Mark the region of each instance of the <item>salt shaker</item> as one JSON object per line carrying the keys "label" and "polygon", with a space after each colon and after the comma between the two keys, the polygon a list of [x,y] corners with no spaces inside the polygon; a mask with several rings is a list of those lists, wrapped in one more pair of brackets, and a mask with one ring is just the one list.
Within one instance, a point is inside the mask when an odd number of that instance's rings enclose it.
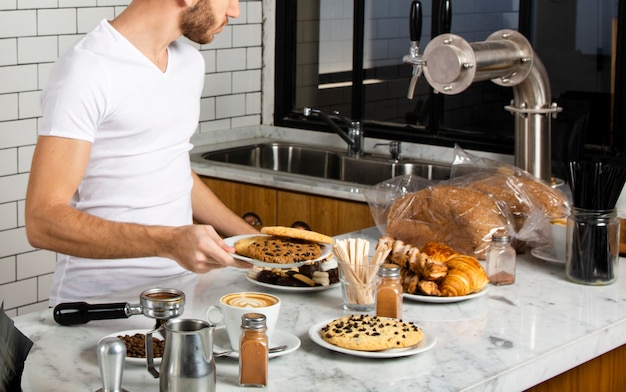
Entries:
{"label": "salt shaker", "polygon": [[515,281],[516,251],[511,245],[511,236],[504,231],[498,230],[492,236],[491,244],[487,252],[486,260],[487,266],[487,274],[491,284],[498,285],[504,285],[513,284]]}
{"label": "salt shaker", "polygon": [[395,264],[383,264],[380,268],[378,274],[380,280],[377,288],[376,309],[376,315],[379,317],[388,317],[400,319],[402,318],[402,293],[403,293],[400,275],[400,266]]}
{"label": "salt shaker", "polygon": [[268,386],[268,364],[269,354],[268,341],[265,315],[258,313],[246,313],[242,317],[239,357],[239,386],[262,387]]}

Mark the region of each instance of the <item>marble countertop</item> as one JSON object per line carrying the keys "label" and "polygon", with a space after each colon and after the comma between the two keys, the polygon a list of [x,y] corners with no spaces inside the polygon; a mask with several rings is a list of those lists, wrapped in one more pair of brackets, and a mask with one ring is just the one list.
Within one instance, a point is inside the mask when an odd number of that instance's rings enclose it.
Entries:
{"label": "marble countertop", "polygon": [[[335,352],[319,346],[308,337],[308,329],[318,322],[344,315],[339,287],[313,293],[297,293],[260,287],[246,280],[244,270],[222,269],[203,275],[189,274],[163,282],[157,286],[178,288],[186,292],[184,318],[204,318],[205,310],[225,293],[236,291],[259,291],[270,292],[281,297],[282,305],[277,330],[297,336],[301,341],[301,347],[293,353],[270,359],[268,391],[305,391],[336,390],[339,385],[342,391],[419,390],[454,391],[514,391],[528,388],[626,343],[626,268],[620,268],[617,283],[602,287],[576,285],[565,279],[564,264],[541,261],[529,255],[519,255],[516,284],[508,286],[488,286],[488,292],[479,298],[448,304],[425,303],[405,300],[403,306],[404,318],[417,322],[438,340],[431,350],[410,357],[387,359],[362,358]],[[154,320],[138,315],[125,319],[93,321],[81,326],[65,327],[54,323],[51,309],[14,318],[15,325],[35,343],[26,361],[22,384],[24,391],[96,391],[101,385],[95,346],[103,336],[119,331],[153,327]],[[158,390],[158,382],[143,367],[126,365],[123,377],[123,387],[132,392]],[[231,358],[216,358],[218,391],[243,390],[237,385],[238,361]],[[121,302],[138,303],[140,292],[147,287],[96,299],[89,303]],[[337,237],[368,238],[374,244],[381,234],[374,228]]]}
{"label": "marble countertop", "polygon": [[[346,149],[347,145],[340,137],[332,133],[328,133],[270,126],[250,126],[195,135],[192,139],[194,147],[191,153],[192,168],[200,175],[270,187],[354,201],[365,202],[363,192],[366,186],[338,181],[318,179],[311,177],[275,172],[216,162],[211,162],[198,158],[198,154],[237,146],[272,141],[289,142],[338,149]],[[437,146],[403,143],[401,156],[448,164],[452,164],[454,157],[454,149]],[[377,139],[366,137],[364,149],[368,153],[384,155],[388,154],[387,140]],[[478,155],[512,163],[512,156],[479,152]]]}

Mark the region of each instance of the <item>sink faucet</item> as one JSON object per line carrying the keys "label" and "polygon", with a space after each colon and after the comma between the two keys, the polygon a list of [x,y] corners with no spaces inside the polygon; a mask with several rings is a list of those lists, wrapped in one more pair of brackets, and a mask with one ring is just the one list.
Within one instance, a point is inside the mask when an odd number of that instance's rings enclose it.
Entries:
{"label": "sink faucet", "polygon": [[373,147],[375,148],[379,146],[389,146],[390,161],[396,163],[398,162],[400,158],[401,148],[401,142],[399,141],[391,141],[388,143],[376,143]]}
{"label": "sink faucet", "polygon": [[321,117],[330,127],[337,134],[348,144],[347,155],[353,157],[358,157],[363,155],[364,151],[364,134],[361,128],[361,123],[358,121],[353,121],[341,116],[338,111],[334,111],[334,113],[345,125],[348,131],[345,131],[332,119],[325,113],[319,109],[307,107],[303,108],[303,114],[305,117],[309,117],[315,114]]}

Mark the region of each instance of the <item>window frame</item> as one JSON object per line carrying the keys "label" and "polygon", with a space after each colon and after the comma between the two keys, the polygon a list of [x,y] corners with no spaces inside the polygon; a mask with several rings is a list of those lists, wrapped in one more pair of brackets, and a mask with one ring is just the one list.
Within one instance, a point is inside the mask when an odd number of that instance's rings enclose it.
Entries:
{"label": "window frame", "polygon": [[[441,112],[443,95],[434,93],[431,88],[430,97],[433,101],[427,132],[421,126],[383,124],[362,119],[363,100],[362,83],[364,77],[363,62],[363,42],[361,38],[360,45],[354,44],[353,68],[360,65],[359,72],[352,72],[352,102],[362,102],[353,106],[350,118],[361,119],[363,129],[367,137],[449,147],[460,144],[467,149],[507,154],[514,154],[514,143],[503,144],[502,140],[474,135],[465,135],[461,132],[445,129],[440,126],[442,116]],[[312,130],[323,132],[331,132],[324,122],[312,120],[302,120],[302,112],[295,110],[295,85],[297,14],[297,1],[279,1],[276,5],[276,28],[274,116],[274,124],[283,127]],[[625,53],[626,29],[617,29],[616,72],[614,83],[614,108],[625,108],[626,86],[623,72],[618,71],[626,68]],[[624,110],[615,110],[613,121],[611,149],[626,153],[626,115]],[[526,37],[531,36],[533,0],[519,0],[519,11],[518,31]],[[353,27],[353,37],[363,37],[363,26],[364,0],[354,0],[354,10],[355,20],[361,19],[361,23],[355,23]],[[626,19],[626,5],[620,0],[618,7],[618,25],[623,26]],[[439,25],[436,17],[432,21],[431,38],[439,35],[443,27]],[[444,0],[432,0],[433,15],[437,15]]]}

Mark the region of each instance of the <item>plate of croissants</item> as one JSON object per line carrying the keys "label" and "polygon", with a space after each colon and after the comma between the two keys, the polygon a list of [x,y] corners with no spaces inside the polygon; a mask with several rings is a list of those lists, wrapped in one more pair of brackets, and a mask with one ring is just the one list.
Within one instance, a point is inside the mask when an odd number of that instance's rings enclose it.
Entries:
{"label": "plate of croissants", "polygon": [[472,299],[480,297],[484,295],[488,292],[488,287],[485,287],[484,289],[478,292],[466,295],[460,296],[435,296],[420,294],[414,294],[404,293],[403,296],[406,299],[419,302],[432,303],[451,303],[463,301]]}
{"label": "plate of croissants", "polygon": [[485,270],[480,262],[472,256],[464,255],[443,243],[435,242],[429,242],[419,249],[402,241],[389,236],[384,236],[379,239],[377,247],[382,246],[391,249],[386,261],[400,265],[404,298],[416,301],[434,303],[449,303],[467,300],[483,296],[487,293],[489,280]]}

